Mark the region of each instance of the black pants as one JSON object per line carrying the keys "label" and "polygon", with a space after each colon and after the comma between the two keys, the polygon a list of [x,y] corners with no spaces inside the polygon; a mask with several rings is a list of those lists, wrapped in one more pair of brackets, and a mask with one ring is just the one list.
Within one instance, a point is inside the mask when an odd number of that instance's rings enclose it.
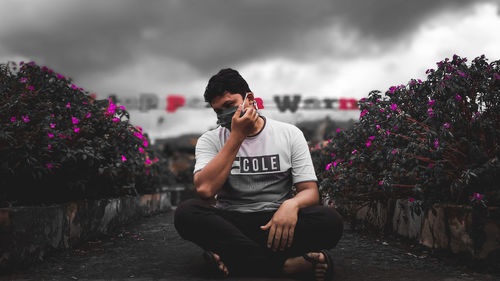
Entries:
{"label": "black pants", "polygon": [[277,275],[281,272],[284,262],[288,258],[323,249],[331,249],[336,245],[342,236],[343,228],[343,219],[334,208],[323,206],[313,206],[301,209],[298,214],[298,219],[295,230],[292,246],[286,250],[273,252],[272,249],[267,248],[268,231],[261,230],[259,226],[264,226],[272,217],[274,212],[265,212],[245,213],[221,210],[212,206],[206,201],[198,199],[190,199],[180,204],[175,211],[174,223],[179,234],[182,238],[193,242],[202,248],[217,253],[228,268],[231,274],[238,273],[249,273]]}

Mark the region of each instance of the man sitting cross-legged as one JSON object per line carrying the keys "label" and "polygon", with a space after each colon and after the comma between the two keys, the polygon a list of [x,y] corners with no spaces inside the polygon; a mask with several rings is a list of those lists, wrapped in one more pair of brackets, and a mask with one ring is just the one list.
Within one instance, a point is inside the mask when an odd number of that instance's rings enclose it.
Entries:
{"label": "man sitting cross-legged", "polygon": [[[236,70],[223,69],[209,80],[204,96],[217,115],[219,127],[203,134],[196,144],[196,162],[194,172],[194,184],[201,199],[191,199],[179,205],[175,213],[175,226],[181,237],[197,244],[205,250],[205,258],[212,263],[215,270],[221,276],[236,274],[292,275],[297,274],[311,274],[317,281],[331,278],[334,268],[333,259],[327,250],[334,247],[342,236],[343,222],[341,217],[333,208],[319,205],[319,196],[317,181],[308,146],[302,132],[295,126],[269,119],[258,113],[254,96],[246,82]],[[211,204],[209,198],[215,198],[215,205]],[[292,191],[292,185],[296,190],[296,195]]]}

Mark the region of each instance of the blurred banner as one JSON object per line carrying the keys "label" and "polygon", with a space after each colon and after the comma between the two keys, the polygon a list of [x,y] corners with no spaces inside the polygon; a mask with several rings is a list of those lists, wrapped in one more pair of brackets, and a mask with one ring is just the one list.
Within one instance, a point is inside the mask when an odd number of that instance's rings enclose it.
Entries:
{"label": "blurred banner", "polygon": [[[317,98],[311,97],[303,98],[298,94],[290,95],[274,96],[272,102],[264,102],[265,108],[277,108],[280,112],[284,112],[288,110],[291,112],[295,112],[300,109],[309,110],[327,109],[332,110],[358,110],[357,100],[352,98]],[[125,106],[129,110],[134,110],[147,111],[159,109],[161,99],[158,95],[149,93],[142,93],[138,97],[119,98],[115,95],[108,96],[116,103]],[[182,107],[189,108],[198,108],[200,109],[208,107],[207,103],[203,100],[199,98],[187,98],[181,95],[171,94],[166,96],[165,102],[166,106],[165,110],[169,113],[175,113],[177,109]]]}
{"label": "blurred banner", "polygon": [[[109,95],[113,102],[124,106],[130,114],[130,121],[135,125],[141,126],[153,142],[158,139],[170,138],[188,134],[201,134],[206,131],[217,127],[215,113],[202,98],[188,97],[177,94],[170,94],[163,96],[150,93],[143,93],[135,97],[118,97],[114,95]],[[356,98],[324,98],[304,97],[299,94],[273,95],[272,99],[262,100],[259,111],[264,116],[277,120],[294,124],[306,121],[322,120],[326,118],[337,121],[359,120],[359,111]]]}

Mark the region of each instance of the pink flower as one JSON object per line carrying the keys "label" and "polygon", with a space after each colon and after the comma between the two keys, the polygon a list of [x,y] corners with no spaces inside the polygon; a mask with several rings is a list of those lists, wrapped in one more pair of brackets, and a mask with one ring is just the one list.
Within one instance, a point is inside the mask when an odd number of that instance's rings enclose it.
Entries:
{"label": "pink flower", "polygon": [[394,111],[397,109],[397,104],[391,104],[391,110]]}
{"label": "pink flower", "polygon": [[496,79],[500,79],[500,75],[496,73],[494,75],[495,80]]}
{"label": "pink flower", "polygon": [[84,117],[89,118],[91,117],[91,113],[89,113]]}
{"label": "pink flower", "polygon": [[478,200],[478,201],[482,199],[483,197],[483,195],[479,193],[475,193],[474,192],[473,197],[474,200]]}
{"label": "pink flower", "polygon": [[352,160],[350,160],[349,164],[352,165]]}
{"label": "pink flower", "polygon": [[148,144],[147,140],[144,140],[143,143],[144,147],[147,147],[148,145]]}
{"label": "pink flower", "polygon": [[78,119],[74,117],[72,117],[72,123],[74,124],[78,124],[79,123],[79,119]]}
{"label": "pink flower", "polygon": [[386,110],[382,108],[381,107],[380,111],[383,112]]}
{"label": "pink flower", "polygon": [[392,85],[389,89],[389,93],[394,93],[397,89],[397,87],[393,86]]}
{"label": "pink flower", "polygon": [[122,105],[121,104],[120,109],[125,110],[127,109]]}
{"label": "pink flower", "polygon": [[63,79],[66,77],[60,74],[56,73],[56,77],[59,79]]}
{"label": "pink flower", "polygon": [[12,116],[10,120],[12,121],[10,122],[15,122],[16,121],[16,117],[14,116],[13,117]]}
{"label": "pink flower", "polygon": [[366,142],[366,146],[369,147],[371,145],[371,141],[367,141],[369,142]]}
{"label": "pink flower", "polygon": [[20,80],[21,83],[26,83],[28,79],[24,77],[23,76]]}
{"label": "pink flower", "polygon": [[360,113],[360,117],[365,115],[368,111],[366,109],[364,110]]}
{"label": "pink flower", "polygon": [[144,149],[141,147],[139,147],[139,151],[143,154],[145,153]]}
{"label": "pink flower", "polygon": [[334,161],[333,164],[333,166],[336,166],[338,163]]}
{"label": "pink flower", "polygon": [[29,116],[27,115],[25,116],[21,116],[21,117],[25,123],[31,122],[30,121]]}
{"label": "pink flower", "polygon": [[41,70],[42,68],[42,71],[46,71],[49,69],[45,66],[42,66]]}
{"label": "pink flower", "polygon": [[150,173],[149,169],[148,171],[147,169],[145,173],[147,174],[145,175],[147,175],[151,174]]}
{"label": "pink flower", "polygon": [[458,101],[462,100],[462,97],[457,93],[455,97]]}
{"label": "pink flower", "polygon": [[352,151],[352,154],[354,154],[358,152],[359,151],[355,149],[355,150]]}
{"label": "pink flower", "polygon": [[375,136],[370,136],[369,139],[371,140],[375,139]]}
{"label": "pink flower", "polygon": [[410,202],[414,202],[415,200],[413,197],[409,197],[408,200]]}
{"label": "pink flower", "polygon": [[339,132],[343,129],[337,129],[336,132]]}
{"label": "pink flower", "polygon": [[336,154],[335,153],[331,153],[331,156],[334,157],[335,157]]}
{"label": "pink flower", "polygon": [[385,116],[387,117],[385,118],[389,119],[391,116],[391,114],[389,114]]}
{"label": "pink flower", "polygon": [[148,157],[145,161],[146,166],[147,165],[151,165],[152,163],[150,159]]}
{"label": "pink flower", "polygon": [[386,132],[387,135],[390,135],[390,131],[388,129]]}
{"label": "pink flower", "polygon": [[443,127],[448,129],[449,127],[450,129],[450,124],[449,123],[445,123],[444,122]]}
{"label": "pink flower", "polygon": [[80,128],[77,127],[73,127],[75,133],[78,133],[80,129]]}
{"label": "pink flower", "polygon": [[397,151],[397,149],[393,149],[392,154],[394,155]]}
{"label": "pink flower", "polygon": [[428,114],[429,118],[432,118],[434,116],[433,109],[431,108],[428,109]]}
{"label": "pink flower", "polygon": [[34,88],[33,86],[29,86],[28,88],[31,92],[32,90],[33,92]]}
{"label": "pink flower", "polygon": [[51,117],[54,118],[56,116],[53,114],[51,114]]}
{"label": "pink flower", "polygon": [[109,104],[107,111],[107,115],[108,115],[112,116],[111,115],[115,114],[115,111],[117,107],[113,102],[111,98],[108,98]]}
{"label": "pink flower", "polygon": [[325,170],[329,170],[331,168],[332,164],[333,163],[329,163],[329,165],[328,163],[325,169]]}
{"label": "pink flower", "polygon": [[420,79],[416,80],[419,82],[417,83],[422,83],[422,80]]}
{"label": "pink flower", "polygon": [[48,169],[52,169],[53,168],[53,164],[49,163],[47,163],[45,164]]}
{"label": "pink flower", "polygon": [[376,126],[377,129],[380,129],[381,127],[378,123]]}
{"label": "pink flower", "polygon": [[383,185],[383,181],[381,181],[383,180],[379,181],[378,185],[379,183],[379,185]]}
{"label": "pink flower", "polygon": [[123,161],[127,161],[126,157],[123,155],[121,155],[122,162]]}
{"label": "pink flower", "polygon": [[53,128],[55,128],[56,124],[52,123],[50,123],[50,127]]}
{"label": "pink flower", "polygon": [[466,74],[458,70],[457,69],[457,74],[461,76],[461,77],[465,77],[466,75]]}
{"label": "pink flower", "polygon": [[47,133],[49,138],[53,138],[54,136],[54,135],[48,132]]}
{"label": "pink flower", "polygon": [[118,118],[113,118],[112,121],[114,122],[118,122],[121,120]]}
{"label": "pink flower", "polygon": [[78,90],[78,87],[76,85],[72,84],[71,83],[71,88],[74,90]]}
{"label": "pink flower", "polygon": [[134,132],[134,136],[138,137],[139,139],[143,139],[143,135],[142,134],[138,132]]}
{"label": "pink flower", "polygon": [[66,104],[66,105],[67,108],[71,108],[71,106],[69,102]]}
{"label": "pink flower", "polygon": [[429,106],[432,106],[434,104],[435,100],[430,100],[428,103]]}
{"label": "pink flower", "polygon": [[49,150],[53,147],[49,144],[48,147]]}
{"label": "pink flower", "polygon": [[439,146],[439,141],[440,140],[436,139],[434,141],[434,147],[437,149]]}

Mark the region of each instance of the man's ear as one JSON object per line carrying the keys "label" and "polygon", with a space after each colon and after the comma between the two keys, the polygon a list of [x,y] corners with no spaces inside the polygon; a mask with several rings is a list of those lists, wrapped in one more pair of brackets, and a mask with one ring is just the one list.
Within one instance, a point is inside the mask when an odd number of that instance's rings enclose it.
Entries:
{"label": "man's ear", "polygon": [[255,100],[254,93],[252,92],[247,92],[247,94],[248,104],[251,105],[253,104]]}

